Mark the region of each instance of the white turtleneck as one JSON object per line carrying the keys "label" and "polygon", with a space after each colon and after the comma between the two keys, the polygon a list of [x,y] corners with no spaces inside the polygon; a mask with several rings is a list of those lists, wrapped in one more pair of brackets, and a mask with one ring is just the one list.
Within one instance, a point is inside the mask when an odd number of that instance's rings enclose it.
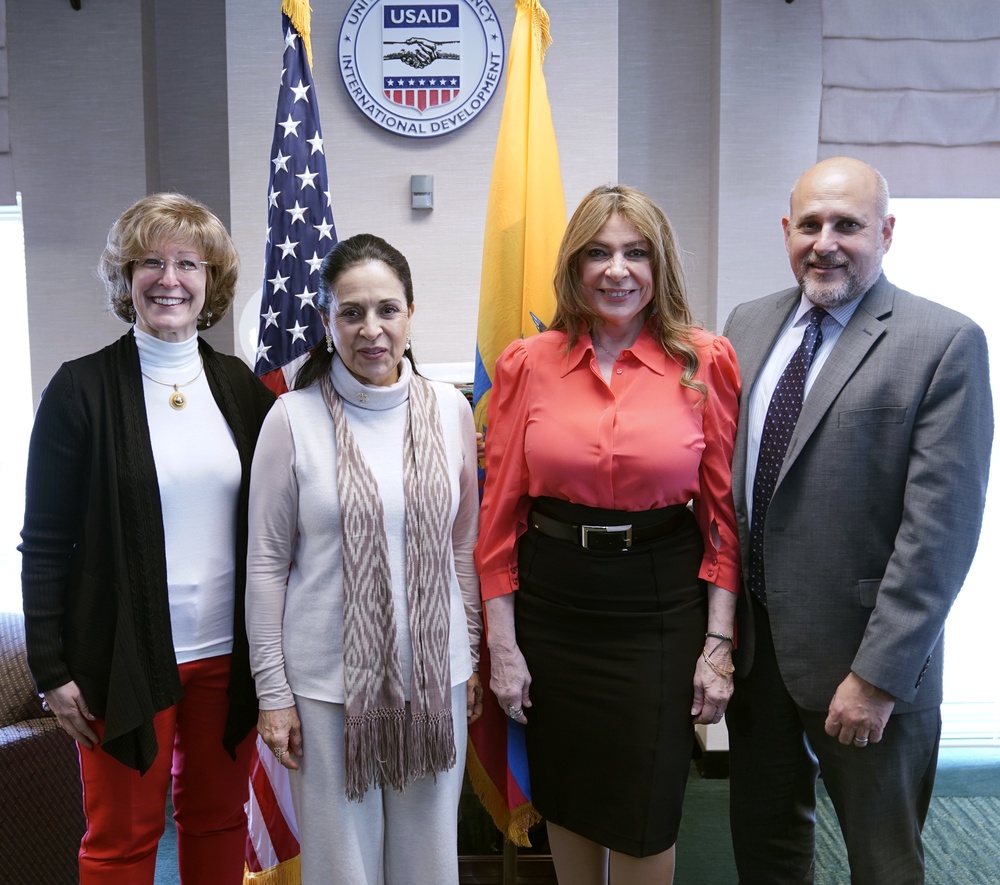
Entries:
{"label": "white turtleneck", "polygon": [[[139,354],[148,424],[158,482],[165,537],[168,591],[173,639],[178,664],[228,653],[232,651],[235,586],[235,531],[241,467],[233,435],[211,393],[198,350],[197,335],[181,343],[163,341],[135,327],[134,332]],[[175,382],[188,401],[181,411],[169,405]]]}

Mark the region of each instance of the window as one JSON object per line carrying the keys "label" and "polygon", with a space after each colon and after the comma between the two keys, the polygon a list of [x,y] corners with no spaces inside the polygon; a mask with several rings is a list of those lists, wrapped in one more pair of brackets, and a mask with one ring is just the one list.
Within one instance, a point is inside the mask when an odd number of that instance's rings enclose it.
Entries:
{"label": "window", "polygon": [[5,506],[0,507],[0,611],[21,611],[20,576],[20,555],[16,549],[23,517],[23,496],[27,447],[33,415],[30,366],[24,248],[20,200],[16,206],[0,206],[0,265],[3,283],[6,333],[5,348],[7,359],[5,394],[3,449],[0,455],[0,488],[4,489]]}
{"label": "window", "polygon": [[[994,413],[1000,412],[1000,288],[991,267],[995,219],[1000,211],[999,199],[892,199],[891,210],[897,218],[893,243],[883,262],[887,277],[896,285],[949,306],[973,318],[986,332],[990,347]],[[1000,597],[995,591],[1000,555],[996,542],[1000,535],[1000,443],[994,438],[993,472],[979,548],[967,581],[947,621],[945,641],[945,703],[943,709],[943,741],[951,743],[1000,744],[1000,682],[994,678],[995,652],[992,631],[1000,619]]]}

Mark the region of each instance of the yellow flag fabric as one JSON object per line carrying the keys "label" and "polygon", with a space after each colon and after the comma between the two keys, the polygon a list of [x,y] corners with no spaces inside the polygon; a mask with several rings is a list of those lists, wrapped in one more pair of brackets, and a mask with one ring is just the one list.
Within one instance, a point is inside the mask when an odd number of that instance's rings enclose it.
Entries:
{"label": "yellow flag fabric", "polygon": [[549,323],[554,312],[553,278],[555,258],[567,221],[555,133],[542,68],[545,53],[550,43],[549,18],[538,0],[517,0],[515,23],[510,48],[505,97],[494,162],[486,220],[478,322],[474,399],[477,428],[483,428],[496,359],[512,340],[537,333]]}
{"label": "yellow flag fabric", "polygon": [[[557,253],[566,225],[566,211],[555,135],[542,68],[544,56],[551,41],[548,16],[538,0],[517,0],[515,25],[510,47],[506,91],[492,175],[485,230],[474,384],[475,424],[488,435],[485,414],[497,358],[512,341],[541,332],[554,314],[553,278]],[[528,829],[541,818],[531,805],[523,726],[508,719],[493,698],[486,697],[482,717],[470,727],[467,767],[474,789],[500,831],[515,845],[529,846]],[[489,695],[489,654],[485,645],[481,651],[480,674]]]}

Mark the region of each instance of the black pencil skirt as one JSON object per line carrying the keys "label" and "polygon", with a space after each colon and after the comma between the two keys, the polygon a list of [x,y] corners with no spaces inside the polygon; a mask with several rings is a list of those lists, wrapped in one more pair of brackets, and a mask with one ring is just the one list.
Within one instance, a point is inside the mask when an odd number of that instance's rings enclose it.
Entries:
{"label": "black pencil skirt", "polygon": [[[537,810],[549,821],[615,851],[639,857],[660,853],[675,843],[693,747],[692,703],[694,666],[703,646],[707,617],[707,597],[704,583],[697,578],[703,544],[693,516],[684,508],[679,524],[670,534],[620,552],[595,551],[529,529],[519,542],[520,587],[516,595],[516,637],[532,678],[526,737],[532,800]],[[545,514],[573,524],[647,524],[663,518],[663,511],[628,516],[542,498]]]}

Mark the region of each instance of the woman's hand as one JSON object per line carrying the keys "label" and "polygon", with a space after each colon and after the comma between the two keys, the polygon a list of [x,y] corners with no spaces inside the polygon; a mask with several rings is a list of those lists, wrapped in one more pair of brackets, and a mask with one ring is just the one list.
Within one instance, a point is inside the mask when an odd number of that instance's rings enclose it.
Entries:
{"label": "woman's hand", "polygon": [[479,674],[474,671],[467,682],[467,724],[470,725],[479,719],[483,711],[483,692]]}
{"label": "woman's hand", "polygon": [[529,692],[531,678],[525,661],[516,643],[514,620],[514,599],[512,593],[484,601],[485,607],[491,676],[489,685],[505,715],[523,724],[527,722],[524,710],[531,707]]}
{"label": "woman's hand", "polygon": [[296,757],[302,758],[303,746],[300,723],[295,706],[276,710],[260,710],[257,729],[267,745],[275,755],[282,766],[292,770],[298,770],[300,766]]}
{"label": "woman's hand", "polygon": [[695,724],[712,724],[721,721],[733,691],[732,665],[731,654],[733,645],[723,640],[709,638],[696,664],[694,680],[694,695],[691,711]]}
{"label": "woman's hand", "polygon": [[60,726],[79,744],[90,751],[100,742],[97,735],[88,723],[96,718],[89,710],[81,692],[76,683],[71,681],[57,688],[48,690],[42,694],[43,706],[55,714]]}
{"label": "woman's hand", "polygon": [[505,715],[525,725],[527,721],[524,710],[531,707],[529,692],[531,678],[524,658],[516,644],[510,647],[496,647],[490,643],[490,659],[491,673],[490,686]]}
{"label": "woman's hand", "polygon": [[733,642],[737,594],[709,582],[707,587],[708,601],[707,631],[703,651],[697,661],[694,679],[694,692],[691,714],[696,724],[711,724],[721,721],[733,691]]}

